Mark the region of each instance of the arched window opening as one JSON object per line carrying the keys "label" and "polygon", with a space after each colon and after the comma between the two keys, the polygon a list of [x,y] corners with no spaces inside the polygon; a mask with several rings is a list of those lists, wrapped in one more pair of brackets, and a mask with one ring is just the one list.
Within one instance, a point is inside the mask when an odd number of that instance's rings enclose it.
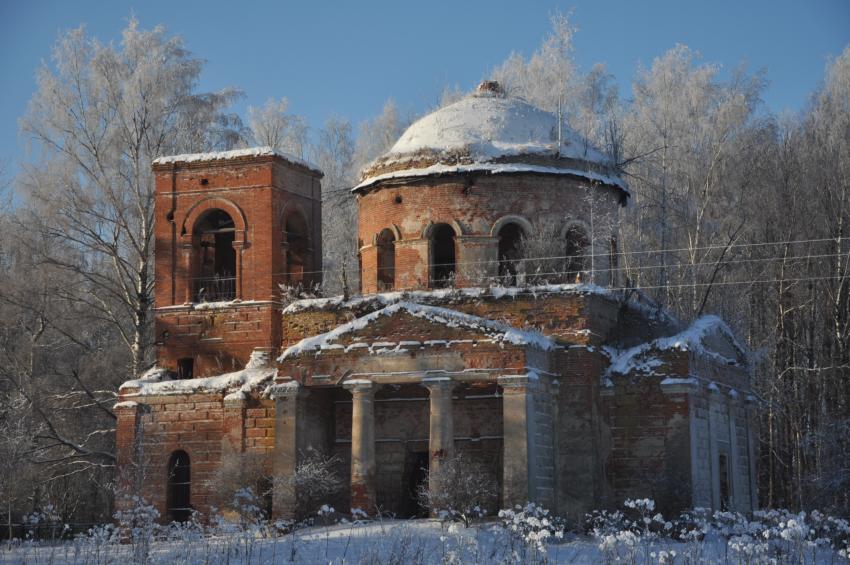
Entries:
{"label": "arched window opening", "polygon": [[583,229],[577,226],[573,226],[568,229],[566,234],[565,249],[565,273],[567,282],[571,283],[582,281],[583,274],[586,269],[586,257],[588,246],[588,239]]}
{"label": "arched window opening", "polygon": [[526,235],[520,225],[513,223],[507,223],[498,231],[498,240],[499,276],[505,285],[510,286],[516,286],[519,282],[517,277],[522,257],[522,240]]}
{"label": "arched window opening", "polygon": [[377,283],[378,291],[385,291],[394,289],[395,273],[395,236],[390,229],[386,228],[381,231],[376,240],[377,248]]}
{"label": "arched window opening", "polygon": [[453,284],[456,273],[455,231],[449,224],[438,224],[433,227],[430,240],[431,248],[431,288],[446,288]]}
{"label": "arched window opening", "polygon": [[216,209],[209,212],[201,218],[194,228],[193,239],[196,245],[196,274],[194,282],[194,295],[198,302],[211,301],[231,300],[236,297],[236,252],[233,246],[235,235],[235,226],[233,220],[226,212]]}
{"label": "arched window opening", "polygon": [[286,265],[286,283],[293,285],[305,283],[305,275],[309,268],[309,232],[307,223],[301,214],[293,212],[287,216],[285,223]]}
{"label": "arched window opening", "polygon": [[183,522],[187,521],[191,515],[190,493],[191,483],[191,476],[189,456],[185,451],[180,450],[173,453],[170,458],[168,465],[166,506],[168,518],[172,521]]}

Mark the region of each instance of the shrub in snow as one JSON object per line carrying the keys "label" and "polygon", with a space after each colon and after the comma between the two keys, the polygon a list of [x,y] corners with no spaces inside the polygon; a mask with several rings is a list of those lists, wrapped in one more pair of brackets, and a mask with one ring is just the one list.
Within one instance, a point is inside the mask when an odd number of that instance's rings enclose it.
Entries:
{"label": "shrub in snow", "polygon": [[627,499],[624,503],[624,511],[596,511],[587,516],[590,529],[597,540],[599,549],[609,561],[620,561],[635,562],[641,555],[644,561],[664,559],[668,562],[674,562],[676,551],[668,549],[658,549],[659,541],[672,535],[675,528],[673,522],[666,520],[663,515],[655,511],[655,502],[651,499]]}
{"label": "shrub in snow", "polygon": [[31,539],[48,539],[52,541],[56,540],[69,529],[68,525],[64,524],[56,508],[51,504],[47,504],[42,508],[24,516],[23,521],[27,528],[27,536]]}
{"label": "shrub in snow", "polygon": [[565,524],[562,519],[551,515],[548,510],[533,503],[529,503],[524,506],[517,505],[512,509],[504,509],[499,511],[499,516],[503,527],[511,539],[521,543],[511,545],[512,553],[532,562],[546,562],[547,558],[546,543],[551,539],[559,540],[563,538]]}
{"label": "shrub in snow", "polygon": [[152,543],[159,527],[156,523],[160,516],[159,512],[142,497],[132,495],[127,498],[126,510],[118,510],[114,516],[120,530],[121,537],[129,542],[133,549],[133,563],[147,563]]}
{"label": "shrub in snow", "polygon": [[280,493],[287,497],[296,499],[296,515],[300,521],[315,515],[321,505],[325,504],[327,500],[335,498],[341,491],[344,484],[338,472],[341,462],[340,458],[336,456],[327,456],[312,449],[303,454],[293,473],[287,476],[273,477],[274,491]]}
{"label": "shrub in snow", "polygon": [[208,482],[209,490],[212,494],[211,503],[220,508],[231,510],[241,517],[241,513],[238,507],[241,503],[236,495],[246,488],[250,488],[256,499],[255,504],[261,508],[267,515],[270,510],[272,477],[268,470],[271,466],[268,454],[242,453],[236,453],[230,452],[222,455],[220,464]]}
{"label": "shrub in snow", "polygon": [[488,510],[494,507],[498,498],[498,484],[496,478],[491,474],[486,466],[471,460],[461,452],[449,457],[442,459],[438,467],[429,470],[426,479],[416,488],[420,504],[434,515],[445,521],[459,521],[468,527],[471,520],[485,516]]}

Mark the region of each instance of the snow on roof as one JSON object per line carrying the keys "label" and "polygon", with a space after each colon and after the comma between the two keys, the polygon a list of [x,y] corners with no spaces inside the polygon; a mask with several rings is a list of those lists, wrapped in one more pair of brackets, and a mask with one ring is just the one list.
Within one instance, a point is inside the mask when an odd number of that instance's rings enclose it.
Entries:
{"label": "snow on roof", "polygon": [[698,319],[689,327],[676,335],[660,338],[634,347],[619,351],[608,348],[607,351],[611,357],[611,364],[606,372],[606,376],[613,374],[625,375],[634,372],[646,374],[654,374],[654,368],[664,364],[661,360],[653,356],[645,357],[649,352],[670,350],[691,351],[715,360],[723,364],[738,364],[738,360],[729,358],[719,353],[706,349],[703,343],[704,338],[719,332],[729,338],[734,348],[744,356],[745,350],[737,340],[728,325],[715,315],[707,315]]}
{"label": "snow on roof", "polygon": [[254,147],[234,150],[214,152],[183,154],[165,156],[161,156],[153,160],[153,164],[158,165],[225,160],[248,157],[277,156],[289,162],[302,166],[320,174],[324,173],[315,165],[292,155],[272,148],[268,146]]}
{"label": "snow on roof", "polygon": [[308,310],[320,310],[341,308],[348,309],[371,303],[375,303],[386,306],[402,301],[421,303],[420,302],[440,301],[455,298],[479,298],[490,297],[494,299],[513,298],[524,295],[532,296],[554,294],[599,294],[610,295],[611,291],[595,284],[579,283],[575,284],[551,284],[510,287],[495,286],[491,287],[473,287],[427,290],[395,291],[355,297],[345,300],[343,296],[324,298],[301,299],[293,302],[283,309],[283,314],[290,314]]}
{"label": "snow on roof", "polygon": [[329,347],[333,341],[346,334],[363,329],[382,316],[387,316],[403,311],[413,316],[450,327],[463,327],[482,331],[495,340],[516,345],[529,345],[545,350],[550,350],[558,346],[555,341],[537,332],[518,329],[502,323],[449,309],[404,301],[400,301],[341,325],[328,332],[303,339],[285,350],[278,358],[279,363],[291,357]]}
{"label": "snow on roof", "polygon": [[119,389],[124,397],[140,395],[173,395],[199,393],[244,392],[250,392],[256,389],[262,384],[276,376],[278,370],[274,368],[247,368],[243,370],[212,377],[177,380],[171,380],[169,371],[158,368],[153,368],[140,378],[123,383]]}
{"label": "snow on roof", "polygon": [[[389,152],[368,167],[363,180],[355,189],[363,188],[381,180],[400,177],[478,171],[494,173],[521,172],[534,172],[552,174],[571,174],[588,177],[595,174],[595,179],[627,190],[625,183],[614,175],[590,173],[577,168],[567,169],[503,163],[498,165],[495,161],[526,155],[568,159],[591,164],[590,168],[606,170],[611,168],[611,158],[594,147],[578,134],[562,124],[559,131],[559,119],[557,115],[538,108],[519,98],[505,95],[497,85],[495,89],[479,89],[456,102],[439,109],[418,120],[405,131]],[[448,167],[415,166],[395,172],[379,173],[383,166],[423,160],[423,157],[433,157],[431,165],[441,162]],[[457,158],[462,155],[467,161],[464,166],[457,166]],[[482,167],[489,162],[493,167]]]}
{"label": "snow on roof", "polygon": [[[408,128],[390,150],[390,154],[402,155],[428,150],[441,152],[462,149],[469,150],[478,157],[491,159],[497,157],[525,154],[558,154],[558,115],[539,109],[519,98],[488,91],[475,91],[454,103],[446,106],[418,120]],[[561,130],[561,150],[559,156],[584,160],[607,165],[610,159],[598,150],[586,143],[574,132],[563,126]]]}

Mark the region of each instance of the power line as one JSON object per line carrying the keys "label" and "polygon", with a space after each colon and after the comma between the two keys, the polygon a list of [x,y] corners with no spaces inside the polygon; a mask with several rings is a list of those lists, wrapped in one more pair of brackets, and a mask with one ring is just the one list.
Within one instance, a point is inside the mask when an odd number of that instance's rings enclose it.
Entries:
{"label": "power line", "polygon": [[[450,263],[429,263],[430,267],[474,265],[498,266],[503,263],[516,264],[523,262],[588,258],[610,258],[623,255],[624,253],[615,254],[590,254],[547,256],[535,256],[516,259],[466,261]],[[664,268],[672,269],[689,268],[718,264],[718,261],[701,261],[699,262],[682,262],[662,264],[623,266],[605,268],[579,269],[584,272],[603,273],[614,271],[639,272]],[[721,262],[720,265],[742,264],[775,261],[798,261],[808,259],[820,259],[847,256],[850,251],[838,253],[794,255],[782,255],[742,259],[731,259]],[[746,247],[806,243],[843,240],[850,240],[850,237],[837,238],[802,240],[778,242],[767,242],[736,245],[740,247]],[[325,274],[342,273],[344,269],[321,269],[317,270],[288,271],[268,273],[272,276],[284,276],[295,273],[306,275],[311,274]],[[550,272],[528,272],[524,274],[536,276],[548,274],[564,274],[564,270]],[[631,252],[636,254],[641,253],[661,253],[656,250]],[[192,280],[213,278],[209,276],[188,277]],[[356,269],[349,272],[355,273]]]}

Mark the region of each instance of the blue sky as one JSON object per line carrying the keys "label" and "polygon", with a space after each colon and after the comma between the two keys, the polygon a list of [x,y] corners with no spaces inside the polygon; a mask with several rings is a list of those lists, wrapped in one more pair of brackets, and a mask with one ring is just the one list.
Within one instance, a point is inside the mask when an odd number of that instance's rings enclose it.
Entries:
{"label": "blue sky", "polygon": [[147,27],[163,23],[171,33],[182,34],[189,49],[208,61],[200,88],[207,90],[236,85],[248,95],[234,109],[242,114],[248,104],[260,105],[269,97],[288,96],[291,111],[305,116],[311,127],[318,127],[330,116],[346,117],[356,123],[378,113],[386,99],[392,97],[403,111],[419,112],[435,102],[446,84],[471,88],[513,51],[530,54],[549,30],[549,14],[572,11],[572,22],[580,28],[575,42],[577,63],[585,70],[602,61],[619,82],[622,96],[630,96],[630,82],[639,64],[650,65],[653,59],[680,42],[702,53],[703,60],[731,69],[745,60],[750,69],[766,68],[770,83],[764,97],[767,108],[776,111],[799,110],[822,78],[827,59],[838,54],[850,43],[850,2],[843,0],[719,0],[692,2],[665,0],[532,1],[468,0],[321,2],[317,0],[262,2],[152,0],[74,1],[0,0],[0,158],[17,170],[16,163],[26,159],[25,141],[18,132],[17,122],[35,88],[34,73],[39,64],[49,58],[52,45],[60,32],[85,23],[90,33],[105,41],[117,39],[131,12]]}

